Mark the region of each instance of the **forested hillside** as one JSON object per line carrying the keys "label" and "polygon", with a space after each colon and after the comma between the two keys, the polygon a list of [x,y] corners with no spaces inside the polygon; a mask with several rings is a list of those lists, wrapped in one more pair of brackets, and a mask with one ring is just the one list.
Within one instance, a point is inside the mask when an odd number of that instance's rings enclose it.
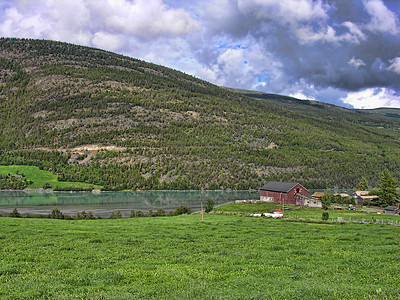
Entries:
{"label": "forested hillside", "polygon": [[339,121],[343,121],[375,127],[384,127],[395,131],[400,132],[400,108],[389,108],[367,109],[363,110],[359,109],[348,109],[313,100],[302,100],[291,97],[245,90],[229,89],[231,90],[252,98],[261,99],[271,104],[275,104],[294,112],[308,116],[322,119]]}
{"label": "forested hillside", "polygon": [[0,165],[19,164],[34,165],[58,175],[59,180],[84,182],[101,185],[108,189],[240,189],[257,188],[269,180],[299,181],[309,188],[342,187],[353,187],[363,175],[375,186],[382,170],[388,167],[399,179],[400,151],[400,118],[389,118],[380,114],[369,114],[365,121],[356,122],[348,117],[349,111],[341,119],[338,107],[324,106],[328,118],[307,114],[307,110],[291,110],[289,106],[265,99],[253,98],[214,85],[174,70],[101,50],[52,41],[1,38],[0,43]]}

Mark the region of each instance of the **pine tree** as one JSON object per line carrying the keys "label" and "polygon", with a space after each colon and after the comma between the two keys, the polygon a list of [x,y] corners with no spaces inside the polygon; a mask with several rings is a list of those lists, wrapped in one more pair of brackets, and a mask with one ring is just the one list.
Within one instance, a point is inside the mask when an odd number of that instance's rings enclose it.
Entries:
{"label": "pine tree", "polygon": [[366,191],[369,190],[368,183],[367,179],[364,177],[362,177],[360,181],[356,187],[356,190],[362,191]]}
{"label": "pine tree", "polygon": [[379,197],[379,199],[376,204],[379,206],[384,207],[392,205],[394,205],[395,201],[395,197],[398,197],[397,189],[399,186],[398,182],[393,178],[392,174],[389,170],[385,169],[382,173],[380,180],[379,189],[378,187],[377,193]]}

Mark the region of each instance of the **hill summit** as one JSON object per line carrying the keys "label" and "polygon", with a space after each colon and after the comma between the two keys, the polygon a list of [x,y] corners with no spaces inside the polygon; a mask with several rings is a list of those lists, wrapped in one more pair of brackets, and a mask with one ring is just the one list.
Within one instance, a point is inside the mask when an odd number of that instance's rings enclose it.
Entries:
{"label": "hill summit", "polygon": [[57,175],[59,180],[84,182],[103,186],[109,190],[134,189],[239,189],[258,188],[268,180],[281,180],[300,183],[309,188],[354,187],[363,175],[375,186],[381,171],[388,167],[399,177],[400,154],[399,119],[377,113],[365,113],[314,103],[314,110],[303,109],[306,102],[294,103],[282,96],[266,94],[255,96],[250,93],[222,88],[181,72],[102,50],[53,41],[1,38],[0,43],[0,164],[5,165],[18,164],[38,166]]}

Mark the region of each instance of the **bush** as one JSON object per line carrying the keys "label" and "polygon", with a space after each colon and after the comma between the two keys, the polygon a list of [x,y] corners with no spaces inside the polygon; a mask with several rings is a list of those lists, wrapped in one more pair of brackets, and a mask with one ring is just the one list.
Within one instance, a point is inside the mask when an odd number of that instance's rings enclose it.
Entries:
{"label": "bush", "polygon": [[14,210],[9,214],[9,218],[10,217],[20,218],[21,216],[17,209],[15,207]]}
{"label": "bush", "polygon": [[166,214],[165,210],[160,208],[160,209],[157,210],[155,214],[155,216],[165,216]]}
{"label": "bush", "polygon": [[145,216],[143,212],[139,210],[135,212],[135,216],[138,217],[144,217]]}
{"label": "bush", "polygon": [[64,215],[62,213],[59,209],[55,208],[54,210],[53,208],[51,215],[50,213],[50,218],[55,219],[64,219]]}
{"label": "bush", "polygon": [[95,217],[94,217],[92,212],[91,211],[87,212],[83,211],[80,213],[78,212],[74,217],[75,220],[88,219],[95,219]]}
{"label": "bush", "polygon": [[329,218],[329,213],[327,212],[323,212],[322,215],[322,220],[328,220]]}
{"label": "bush", "polygon": [[46,183],[48,182],[44,183],[43,188],[44,189],[51,189],[51,187],[50,183]]}
{"label": "bush", "polygon": [[191,209],[189,207],[185,206],[181,206],[177,208],[175,212],[176,215],[189,214],[191,214]]}
{"label": "bush", "polygon": [[176,215],[175,211],[168,211],[167,216],[175,216]]}
{"label": "bush", "polygon": [[208,198],[207,203],[205,207],[205,212],[207,213],[211,212],[214,208],[214,201],[210,199],[209,200]]}
{"label": "bush", "polygon": [[109,219],[121,219],[122,217],[122,212],[121,214],[120,210],[118,210],[114,212],[110,215]]}
{"label": "bush", "polygon": [[88,192],[93,190],[93,186],[86,187],[72,186],[67,186],[63,187],[55,186],[53,190],[56,191],[88,191]]}

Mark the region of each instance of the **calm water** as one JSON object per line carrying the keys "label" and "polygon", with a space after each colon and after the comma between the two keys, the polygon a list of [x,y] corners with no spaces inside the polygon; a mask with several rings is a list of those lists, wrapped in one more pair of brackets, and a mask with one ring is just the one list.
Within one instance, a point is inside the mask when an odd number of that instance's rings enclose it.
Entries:
{"label": "calm water", "polygon": [[213,199],[216,206],[236,200],[249,199],[256,199],[260,196],[258,191],[250,191],[148,191],[126,192],[104,192],[100,193],[80,192],[29,193],[21,192],[0,192],[0,211],[7,212],[15,207],[20,211],[36,213],[45,213],[52,210],[53,208],[57,208],[62,211],[70,211],[71,213],[84,210],[103,211],[105,215],[107,211],[118,209],[125,211],[132,210],[141,210],[146,211],[150,209],[154,211],[160,208],[167,210],[173,210],[182,205],[188,206],[194,211],[200,209],[202,203],[203,207],[208,199]]}

